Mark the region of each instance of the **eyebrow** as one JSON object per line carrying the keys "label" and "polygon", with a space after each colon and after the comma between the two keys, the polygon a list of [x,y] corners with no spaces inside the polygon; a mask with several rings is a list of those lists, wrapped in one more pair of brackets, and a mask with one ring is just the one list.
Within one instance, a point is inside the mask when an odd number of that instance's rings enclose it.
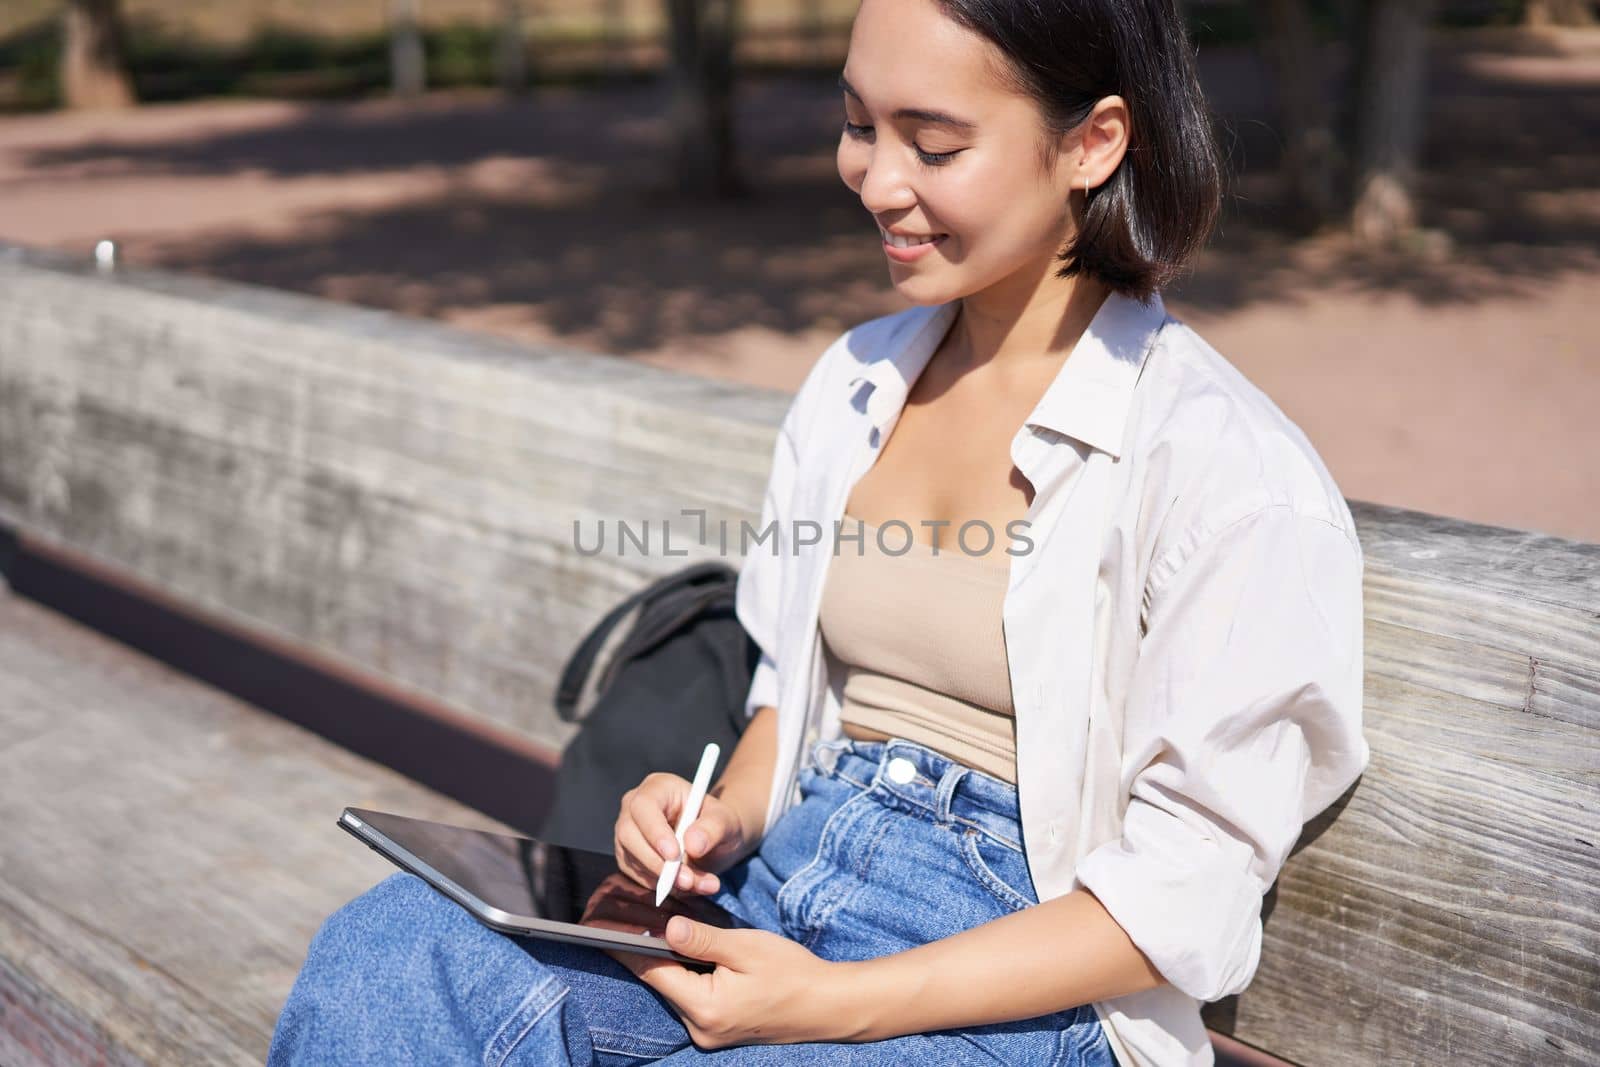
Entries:
{"label": "eyebrow", "polygon": [[[965,131],[976,130],[977,124],[942,111],[917,108],[900,108],[893,112],[891,117],[896,120],[911,119],[948,126]],[[856,90],[841,73],[838,78],[838,87],[864,105],[864,101]]]}

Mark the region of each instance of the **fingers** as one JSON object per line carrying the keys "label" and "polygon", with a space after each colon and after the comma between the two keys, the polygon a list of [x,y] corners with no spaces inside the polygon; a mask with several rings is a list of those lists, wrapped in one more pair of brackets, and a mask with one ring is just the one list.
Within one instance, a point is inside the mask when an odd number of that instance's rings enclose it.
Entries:
{"label": "fingers", "polygon": [[[730,845],[727,828],[728,820],[720,810],[712,806],[687,828],[684,835],[685,860],[679,874],[678,887],[686,891],[707,894],[717,892],[721,881],[710,868],[718,866]],[[684,871],[692,871],[692,876],[685,876]]]}
{"label": "fingers", "polygon": [[676,795],[678,783],[658,780],[662,778],[672,779],[677,776],[652,774],[632,794],[625,806],[626,813],[631,816],[644,840],[665,860],[679,858],[673,827],[667,820],[668,808],[676,809],[683,800]]}
{"label": "fingers", "polygon": [[708,797],[699,816],[686,832],[684,842],[688,857],[696,862],[701,870],[719,871],[730,862],[743,843],[743,833],[736,813],[732,807],[718,798]]}
{"label": "fingers", "polygon": [[605,951],[661,996],[690,1031],[694,1032],[684,1005],[704,1000],[707,988],[707,976],[689,968],[677,960],[605,947]]}
{"label": "fingers", "polygon": [[705,831],[697,821],[685,834],[685,850],[688,854],[680,865],[675,884],[676,888],[682,891],[707,894],[716,892],[721,880],[714,874],[703,869],[697,855],[707,852]]}
{"label": "fingers", "polygon": [[617,822],[615,837],[617,862],[620,871],[642,886],[653,888],[656,884],[665,861],[645,841],[632,821],[624,817]]}
{"label": "fingers", "polygon": [[717,884],[715,876],[698,870],[686,863],[680,866],[676,881],[676,888],[683,892],[706,893],[714,892]]}
{"label": "fingers", "polygon": [[[673,775],[658,773],[648,777],[637,787],[624,795],[614,831],[615,856],[619,870],[638,883],[653,889],[666,862],[674,858],[682,859],[674,888],[684,892],[713,893],[720,887],[720,879],[701,870],[694,861],[694,849],[689,849],[689,855],[681,856],[672,826],[668,821],[668,813],[681,802],[690,784]],[[702,854],[716,845],[715,835],[721,833],[718,820],[713,819],[703,825],[699,819],[691,830]]]}
{"label": "fingers", "polygon": [[676,961],[652,955],[607,947],[601,949],[642,981],[654,987],[659,991],[660,975],[673,970],[687,970],[684,966]]}

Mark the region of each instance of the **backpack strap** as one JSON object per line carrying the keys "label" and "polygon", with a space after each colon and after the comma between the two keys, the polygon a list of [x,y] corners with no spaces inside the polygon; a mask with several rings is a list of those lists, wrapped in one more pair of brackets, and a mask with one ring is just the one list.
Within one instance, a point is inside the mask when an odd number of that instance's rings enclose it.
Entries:
{"label": "backpack strap", "polygon": [[620,667],[666,640],[694,619],[714,610],[733,605],[737,571],[717,563],[715,571],[704,571],[662,588],[658,597],[649,598],[648,609],[641,613],[614,656],[604,665],[598,689],[604,691]]}
{"label": "backpack strap", "polygon": [[[587,634],[562,671],[555,695],[555,709],[563,720],[573,722],[581,720],[598,695],[607,687],[621,664],[655,644],[700,611],[717,596],[725,595],[726,578],[738,574],[721,561],[710,560],[691,564],[636,591],[607,612],[598,624]],[[671,608],[663,617],[670,619],[670,626],[661,626],[653,612],[644,633],[634,636],[646,607],[665,597]]]}

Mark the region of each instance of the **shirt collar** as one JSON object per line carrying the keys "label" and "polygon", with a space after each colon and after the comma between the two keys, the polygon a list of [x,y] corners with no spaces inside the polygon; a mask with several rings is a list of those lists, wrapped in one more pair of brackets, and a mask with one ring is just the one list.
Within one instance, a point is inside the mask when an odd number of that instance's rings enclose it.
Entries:
{"label": "shirt collar", "polygon": [[[1113,291],[1108,295],[1024,424],[1051,429],[1119,457],[1133,390],[1157,334],[1168,317],[1159,292],[1146,304]],[[865,410],[874,425],[881,426],[903,406],[912,384],[930,359],[959,311],[958,299],[941,304],[912,308],[902,329],[892,333],[883,352],[854,352],[863,367],[847,384],[855,391],[866,385],[864,396]]]}

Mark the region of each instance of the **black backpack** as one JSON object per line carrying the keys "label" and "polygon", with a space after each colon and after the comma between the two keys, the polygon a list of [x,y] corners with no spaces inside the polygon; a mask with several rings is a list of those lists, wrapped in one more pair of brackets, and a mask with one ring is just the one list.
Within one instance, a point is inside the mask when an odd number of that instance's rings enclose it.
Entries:
{"label": "black backpack", "polygon": [[610,854],[622,795],[653,771],[667,771],[692,779],[707,741],[715,741],[722,747],[712,781],[722,772],[745,727],[744,705],[760,651],[734,615],[736,571],[724,563],[704,560],[666,576],[620,602],[586,636],[563,669],[555,697],[556,713],[564,720],[583,724],[564,750],[556,776],[554,802],[536,836],[557,842]]}

